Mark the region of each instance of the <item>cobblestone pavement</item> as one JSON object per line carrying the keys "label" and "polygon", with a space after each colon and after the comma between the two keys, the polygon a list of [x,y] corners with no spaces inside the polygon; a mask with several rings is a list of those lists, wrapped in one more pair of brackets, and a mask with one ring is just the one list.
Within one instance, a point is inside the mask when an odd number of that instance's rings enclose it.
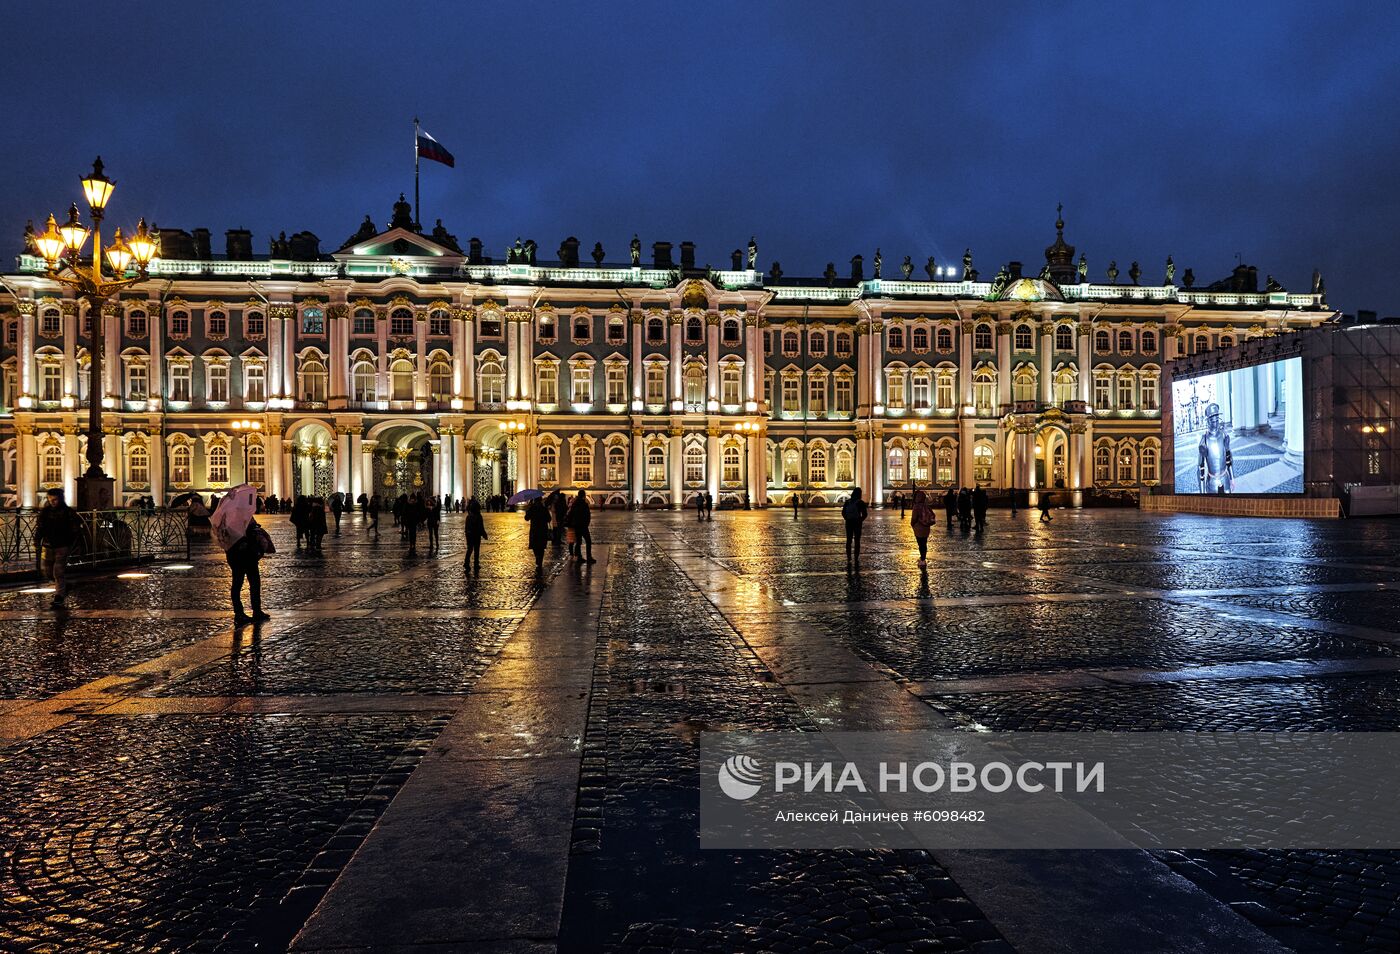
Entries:
{"label": "cobblestone pavement", "polygon": [[[0,589],[0,950],[151,951],[284,949],[373,948],[330,903],[376,859],[455,870],[462,882],[385,927],[396,941],[426,950],[713,951],[1091,949],[1027,943],[1017,911],[992,901],[930,852],[727,852],[698,850],[697,738],[707,730],[798,731],[947,724],[970,730],[1395,731],[1400,711],[1400,524],[1228,520],[1119,511],[1059,512],[1051,525],[996,512],[987,534],[935,530],[925,574],[898,512],[878,511],[867,526],[859,572],[847,573],[839,516],[829,511],[722,512],[703,524],[687,513],[596,514],[594,537],[608,559],[593,591],[552,550],[546,574],[536,579],[519,515],[487,515],[491,537],[480,576],[463,574],[460,517],[447,517],[440,551],[412,556],[386,517],[377,538],[352,516],[319,556],[298,550],[284,518],[266,520],[280,550],[265,566],[264,600],[275,617],[257,631],[230,629],[227,566],[204,542],[186,560],[77,579],[65,613],[47,611],[45,593]],[[1247,929],[1303,953],[1400,949],[1400,856],[1384,852],[1161,852],[1157,857]],[[538,818],[512,816],[531,797],[553,808]],[[420,824],[429,843],[403,836]]]}

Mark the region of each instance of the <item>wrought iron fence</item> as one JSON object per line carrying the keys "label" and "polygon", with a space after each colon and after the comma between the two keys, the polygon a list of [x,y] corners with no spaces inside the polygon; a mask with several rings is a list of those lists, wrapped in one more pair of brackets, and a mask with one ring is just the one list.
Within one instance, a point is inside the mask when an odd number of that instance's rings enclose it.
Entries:
{"label": "wrought iron fence", "polygon": [[[71,552],[68,562],[70,566],[154,559],[190,558],[190,542],[187,511],[162,509],[153,511],[115,509],[78,513],[83,529]],[[35,510],[0,510],[0,573],[34,570],[40,558],[34,537],[39,511]]]}

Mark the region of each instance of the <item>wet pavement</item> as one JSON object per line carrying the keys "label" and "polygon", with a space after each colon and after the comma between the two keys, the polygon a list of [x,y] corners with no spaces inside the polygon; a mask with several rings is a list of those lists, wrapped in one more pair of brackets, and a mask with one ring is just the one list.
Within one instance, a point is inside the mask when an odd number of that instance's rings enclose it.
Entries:
{"label": "wet pavement", "polygon": [[925,573],[897,511],[877,512],[867,526],[859,572],[848,574],[836,512],[721,512],[707,524],[681,513],[595,513],[596,566],[569,567],[556,549],[537,578],[518,515],[490,515],[482,574],[463,574],[461,517],[446,518],[441,551],[410,556],[386,517],[377,539],[353,516],[317,556],[297,551],[283,517],[266,520],[280,551],[265,563],[264,601],[274,618],[256,630],[230,628],[227,566],[205,544],[187,562],[79,579],[62,615],[46,610],[47,594],[0,590],[0,951],[338,950],[525,951],[1089,950],[1093,949],[1366,951],[1400,949],[1400,856],[1382,852],[1167,852],[1080,864],[922,851],[700,851],[697,740],[703,732],[955,727],[972,730],[1393,731],[1400,719],[1400,523],[1231,520],[1118,511],[1062,512],[1047,526],[996,512],[985,535],[935,529]]}

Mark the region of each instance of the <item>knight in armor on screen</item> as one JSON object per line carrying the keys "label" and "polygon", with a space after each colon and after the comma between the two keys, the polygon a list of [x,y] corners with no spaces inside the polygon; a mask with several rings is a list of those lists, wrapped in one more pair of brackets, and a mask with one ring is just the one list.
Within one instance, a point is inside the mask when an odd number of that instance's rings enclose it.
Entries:
{"label": "knight in armor on screen", "polygon": [[1198,475],[1201,493],[1220,494],[1233,492],[1233,474],[1229,435],[1222,425],[1219,404],[1212,402],[1206,406],[1205,415],[1207,427],[1199,442],[1198,461]]}

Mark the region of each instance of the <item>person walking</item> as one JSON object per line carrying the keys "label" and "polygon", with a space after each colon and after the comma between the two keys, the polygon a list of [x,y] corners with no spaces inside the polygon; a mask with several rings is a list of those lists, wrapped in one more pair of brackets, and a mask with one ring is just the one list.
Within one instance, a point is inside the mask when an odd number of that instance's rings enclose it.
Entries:
{"label": "person walking", "polygon": [[694,499],[695,507],[697,514],[697,521],[703,521],[705,518],[705,495],[701,492],[697,492]]}
{"label": "person walking", "polygon": [[[234,624],[238,626],[261,622],[271,618],[262,608],[261,600],[260,561],[266,553],[271,551],[266,549],[270,544],[265,532],[254,520],[250,520],[244,535],[226,551],[226,559],[231,571],[230,597],[234,613]],[[242,591],[245,579],[248,586],[251,615],[244,612],[242,602]]]}
{"label": "person walking", "polygon": [[964,486],[959,492],[957,498],[957,505],[960,528],[965,532],[970,531],[972,520],[972,503],[970,490]]}
{"label": "person walking", "polygon": [[590,530],[591,518],[591,507],[585,490],[579,490],[569,511],[569,528],[576,535],[572,553],[581,563],[585,562],[591,564],[596,562],[592,555],[592,543]]}
{"label": "person walking", "polygon": [[798,519],[798,513],[800,502],[800,495],[794,493],[791,498],[794,521]]}
{"label": "person walking", "polygon": [[381,500],[378,494],[374,494],[369,499],[367,507],[367,513],[369,518],[365,528],[366,532],[373,530],[377,539],[379,535],[379,519],[381,507]]}
{"label": "person walking", "polygon": [[414,493],[406,497],[400,520],[402,529],[408,541],[407,555],[417,556],[417,537],[419,528],[426,517],[426,512],[418,493]]}
{"label": "person walking", "polygon": [[465,536],[467,548],[464,563],[464,569],[473,569],[474,563],[474,572],[480,574],[480,547],[482,541],[488,539],[480,504],[475,496],[467,502],[467,513],[465,531]]}
{"label": "person walking", "polygon": [[426,509],[426,519],[428,551],[433,554],[440,548],[440,524],[442,513],[442,502],[438,496],[434,496]]}
{"label": "person walking", "polygon": [[568,505],[563,493],[556,489],[552,494],[553,541],[556,546],[563,543],[567,520]]}
{"label": "person walking", "polygon": [[1039,522],[1043,523],[1048,522],[1052,522],[1052,518],[1050,512],[1052,505],[1051,494],[1047,493],[1041,493],[1038,504],[1040,512]]}
{"label": "person walking", "polygon": [[307,536],[307,530],[310,506],[308,498],[298,495],[291,509],[290,520],[296,531],[296,549],[302,549],[303,541]]}
{"label": "person walking", "polygon": [[328,530],[326,505],[323,499],[319,497],[313,497],[310,502],[307,527],[309,547],[317,555],[323,554],[322,541]]}
{"label": "person walking", "polygon": [[551,539],[550,524],[550,510],[542,498],[536,498],[527,506],[524,517],[529,526],[528,537],[528,548],[535,553],[537,575],[542,571],[545,548]]}
{"label": "person walking", "polygon": [[704,494],[704,501],[705,517],[707,521],[712,521],[713,517],[714,499],[712,494],[707,490]]}
{"label": "person walking", "polygon": [[330,500],[330,509],[333,516],[334,524],[334,535],[340,536],[342,514],[345,506],[345,495],[338,491],[331,495]]}
{"label": "person walking", "polygon": [[971,499],[975,522],[975,529],[979,532],[985,529],[989,500],[985,487],[980,484],[972,490]]}
{"label": "person walking", "polygon": [[45,503],[36,521],[34,533],[34,543],[43,577],[53,582],[55,588],[51,604],[52,609],[62,608],[67,596],[66,563],[82,532],[82,521],[75,511],[67,505],[64,489],[55,487],[48,490]]}
{"label": "person walking", "polygon": [[913,503],[911,519],[911,526],[919,552],[918,566],[922,568],[927,566],[927,542],[931,528],[936,522],[936,515],[928,503],[925,493],[921,490],[915,490],[913,496]]}
{"label": "person walking", "polygon": [[950,486],[943,497],[943,504],[947,522],[947,528],[952,529],[954,520],[957,513],[958,503],[957,493],[956,489]]}
{"label": "person walking", "polygon": [[405,535],[405,529],[403,525],[403,518],[407,507],[408,501],[407,495],[401,493],[394,501],[391,508],[392,519],[394,526],[400,528],[401,537]]}
{"label": "person walking", "polygon": [[905,518],[906,512],[906,499],[900,492],[896,492],[894,496],[894,503],[899,507],[900,511],[901,519]]}
{"label": "person walking", "polygon": [[855,563],[858,567],[860,556],[860,546],[863,522],[867,519],[869,510],[868,505],[862,498],[862,489],[857,487],[852,490],[850,498],[843,504],[842,511],[846,534],[846,558],[848,569],[851,564],[853,549]]}

